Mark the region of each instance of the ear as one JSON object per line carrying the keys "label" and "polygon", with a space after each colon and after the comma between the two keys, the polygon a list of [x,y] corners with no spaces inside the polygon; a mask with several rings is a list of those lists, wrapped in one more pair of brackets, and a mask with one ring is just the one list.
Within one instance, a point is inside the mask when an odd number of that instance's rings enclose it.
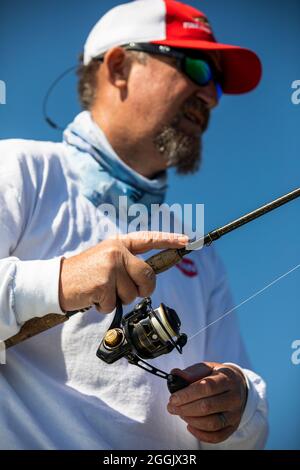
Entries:
{"label": "ear", "polygon": [[127,84],[132,63],[129,58],[124,49],[120,47],[114,47],[108,51],[105,55],[104,59],[104,63],[106,70],[107,77],[112,84],[118,88],[123,88],[127,86]]}

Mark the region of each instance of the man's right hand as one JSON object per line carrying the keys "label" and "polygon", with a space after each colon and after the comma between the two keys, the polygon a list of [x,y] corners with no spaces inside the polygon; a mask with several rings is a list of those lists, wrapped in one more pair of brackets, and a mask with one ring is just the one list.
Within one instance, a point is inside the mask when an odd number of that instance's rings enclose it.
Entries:
{"label": "man's right hand", "polygon": [[126,235],[121,235],[113,239],[108,239],[89,249],[77,255],[62,259],[60,279],[59,297],[61,309],[66,312],[86,308],[96,303],[98,310],[104,313],[111,313],[116,305],[116,300],[118,296],[123,304],[129,304],[137,297],[145,297],[151,295],[155,287],[155,273],[147,263],[134,255],[154,249],[181,248],[188,243],[188,236],[159,232],[136,232]]}

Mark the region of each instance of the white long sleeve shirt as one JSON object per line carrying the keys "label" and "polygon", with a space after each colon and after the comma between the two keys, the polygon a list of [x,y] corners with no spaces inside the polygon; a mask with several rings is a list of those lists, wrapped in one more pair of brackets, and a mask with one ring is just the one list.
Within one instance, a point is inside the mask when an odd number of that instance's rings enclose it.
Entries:
{"label": "white long sleeve shirt", "polygon": [[[129,364],[123,359],[111,365],[105,364],[96,357],[96,350],[112,319],[111,315],[103,315],[92,309],[88,312],[76,314],[66,322],[8,350],[5,365],[0,365],[0,449],[200,449],[209,448],[236,449],[263,448],[267,433],[267,411],[265,385],[262,379],[250,370],[234,313],[230,315],[200,333],[185,346],[183,356],[173,352],[151,361],[156,367],[168,371],[175,367],[183,368],[201,361],[231,362],[242,367],[249,384],[248,402],[238,430],[226,441],[217,445],[200,444],[186,429],[186,425],[179,417],[170,415],[166,410],[169,394],[165,381]],[[24,322],[31,318],[49,313],[61,313],[58,298],[58,288],[60,257],[75,254],[101,241],[99,230],[99,210],[81,193],[78,173],[74,169],[72,152],[67,144],[18,140],[0,141],[0,340],[4,341],[18,332]],[[177,311],[182,323],[182,331],[191,336],[218,318],[233,306],[223,266],[212,247],[193,252],[188,261],[160,275],[152,299],[154,307],[163,302]]]}

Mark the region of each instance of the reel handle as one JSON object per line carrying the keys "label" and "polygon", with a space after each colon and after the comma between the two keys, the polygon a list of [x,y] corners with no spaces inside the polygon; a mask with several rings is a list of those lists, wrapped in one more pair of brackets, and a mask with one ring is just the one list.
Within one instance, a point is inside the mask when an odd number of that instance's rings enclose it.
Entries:
{"label": "reel handle", "polygon": [[177,375],[169,374],[167,378],[167,385],[169,390],[171,394],[188,386],[189,384],[190,386],[190,382]]}

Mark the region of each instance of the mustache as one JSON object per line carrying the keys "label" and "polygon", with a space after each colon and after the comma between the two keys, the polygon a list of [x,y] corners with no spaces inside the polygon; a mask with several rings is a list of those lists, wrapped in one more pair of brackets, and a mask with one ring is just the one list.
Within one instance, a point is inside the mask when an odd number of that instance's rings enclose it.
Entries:
{"label": "mustache", "polygon": [[210,116],[210,111],[209,109],[204,102],[200,99],[196,99],[192,99],[187,101],[185,105],[185,111],[193,111],[197,112],[201,115],[203,119],[202,132],[205,132],[209,124]]}
{"label": "mustache", "polygon": [[210,119],[210,110],[207,106],[204,101],[198,98],[192,97],[185,102],[183,107],[181,111],[177,115],[172,123],[173,126],[177,126],[179,124],[180,120],[185,114],[185,113],[194,112],[202,118],[202,133],[206,131],[208,127]]}

